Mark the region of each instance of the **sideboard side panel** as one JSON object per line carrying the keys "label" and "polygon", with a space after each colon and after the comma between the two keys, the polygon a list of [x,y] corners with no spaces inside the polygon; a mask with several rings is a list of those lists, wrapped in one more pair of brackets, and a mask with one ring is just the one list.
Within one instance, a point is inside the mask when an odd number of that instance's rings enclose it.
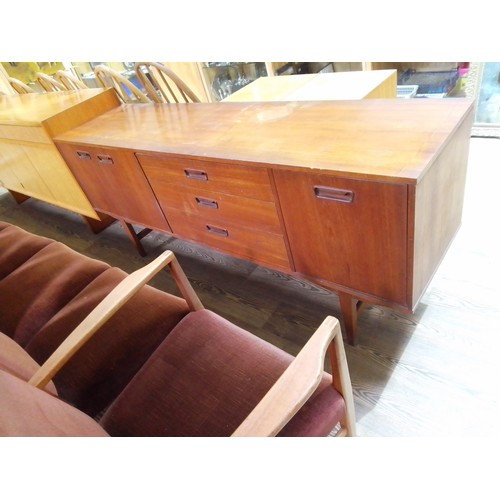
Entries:
{"label": "sideboard side panel", "polygon": [[416,187],[415,198],[414,228],[414,256],[412,293],[413,301],[412,307],[416,307],[454,238],[461,224],[469,149],[472,118],[472,113],[458,128]]}

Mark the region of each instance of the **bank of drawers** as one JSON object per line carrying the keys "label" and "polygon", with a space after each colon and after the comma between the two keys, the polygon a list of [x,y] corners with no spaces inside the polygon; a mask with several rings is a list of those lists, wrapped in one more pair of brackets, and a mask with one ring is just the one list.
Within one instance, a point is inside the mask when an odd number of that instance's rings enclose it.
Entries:
{"label": "bank of drawers", "polygon": [[267,168],[249,167],[220,162],[186,159],[165,155],[138,154],[137,157],[165,214],[174,234],[182,238],[206,244],[239,257],[289,270],[288,256],[274,199]]}

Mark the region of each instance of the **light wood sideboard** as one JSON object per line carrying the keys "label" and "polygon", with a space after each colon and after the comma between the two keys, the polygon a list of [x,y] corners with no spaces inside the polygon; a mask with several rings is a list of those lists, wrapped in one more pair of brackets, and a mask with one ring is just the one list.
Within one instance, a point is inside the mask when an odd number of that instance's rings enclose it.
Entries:
{"label": "light wood sideboard", "polygon": [[[380,99],[322,102],[211,103],[167,105],[125,104],[54,138],[55,143],[95,207],[128,223],[138,223],[310,280],[338,294],[349,342],[354,343],[357,317],[363,303],[373,303],[413,313],[460,225],[474,102],[465,99],[419,100]],[[87,165],[95,171],[89,176]]]}
{"label": "light wood sideboard", "polygon": [[346,100],[376,98],[397,98],[397,70],[390,70],[344,72],[273,76],[261,77],[225,98],[224,102],[282,101],[333,100]]}
{"label": "light wood sideboard", "polygon": [[31,197],[47,202],[83,215],[93,228],[98,228],[100,217],[97,213],[52,141],[52,137],[75,127],[119,105],[114,90],[90,89],[88,90],[0,96],[0,185],[10,191],[18,202]]}

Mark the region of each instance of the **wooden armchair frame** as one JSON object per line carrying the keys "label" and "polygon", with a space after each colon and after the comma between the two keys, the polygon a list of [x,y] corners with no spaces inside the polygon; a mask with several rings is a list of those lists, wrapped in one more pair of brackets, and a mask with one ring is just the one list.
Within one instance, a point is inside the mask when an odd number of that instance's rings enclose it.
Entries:
{"label": "wooden armchair frame", "polygon": [[161,63],[157,62],[135,62],[135,71],[137,76],[144,87],[150,99],[155,102],[159,103],[200,102],[200,99],[196,95],[172,70]]}
{"label": "wooden armchair frame", "polygon": [[63,84],[59,81],[46,74],[41,72],[36,72],[36,80],[39,84],[46,92],[63,91],[67,90]]}
{"label": "wooden armchair frame", "polygon": [[55,78],[64,86],[66,90],[71,90],[88,89],[88,87],[80,80],[75,76],[66,71],[58,70],[55,74]]}
{"label": "wooden armchair frame", "polygon": [[[350,379],[339,320],[329,315],[319,327],[282,375],[231,436],[235,437],[252,436],[276,436],[300,409],[319,385],[322,378],[325,357],[328,351],[332,368],[333,387],[341,394],[345,402],[346,414],[344,421],[340,421],[341,429],[336,436],[355,436],[354,404]],[[152,262],[130,274],[109,293],[75,329],[37,371],[27,383],[42,389],[69,360],[93,335],[99,328],[164,267],[168,266],[181,293],[192,311],[200,310],[204,308],[173,253],[166,251]]]}
{"label": "wooden armchair frame", "polygon": [[279,432],[299,410],[319,385],[321,380],[326,352],[329,353],[332,370],[333,386],[344,398],[346,413],[345,420],[340,422],[341,428],[337,436],[355,436],[355,416],[352,389],[340,326],[338,319],[328,315],[287,369],[253,410],[231,436],[236,437],[252,436],[258,437],[276,436]]}
{"label": "wooden armchair frame", "polygon": [[[104,65],[99,65],[94,68],[94,73],[97,81],[103,88],[114,88],[119,98],[125,103],[134,103],[138,102],[145,103],[150,103],[151,101],[144,93],[131,82],[117,71],[114,70]],[[125,91],[127,90],[131,92],[131,96]]]}

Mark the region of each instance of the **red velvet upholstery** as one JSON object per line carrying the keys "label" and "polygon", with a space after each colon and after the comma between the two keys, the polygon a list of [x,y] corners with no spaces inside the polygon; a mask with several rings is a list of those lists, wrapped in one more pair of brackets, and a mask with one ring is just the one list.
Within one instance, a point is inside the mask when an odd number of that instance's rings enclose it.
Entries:
{"label": "red velvet upholstery", "polygon": [[[19,228],[1,222],[0,227],[0,302],[0,330],[20,344],[41,365],[106,294],[126,276],[123,271],[82,255],[59,243],[33,235]],[[146,286],[99,330],[89,342],[69,362],[54,379],[61,398],[92,416],[102,411],[117,395],[171,330],[189,312],[185,300]],[[6,253],[13,259],[5,258]]]}
{"label": "red velvet upholstery", "polygon": [[[0,305],[0,330],[24,347],[46,322],[65,306],[75,296],[105,270],[109,268],[107,264],[84,256],[53,240],[40,249],[40,238],[15,227],[0,230],[0,245],[8,254],[11,245],[24,248],[22,254],[28,258],[21,263],[19,256],[15,259],[17,266],[13,269],[11,262],[3,259],[0,263],[0,296],[2,299]],[[2,268],[1,264],[5,264],[6,269]],[[28,249],[37,249],[34,252]]]}
{"label": "red velvet upholstery", "polygon": [[[0,370],[5,371],[14,375],[28,382],[40,366],[27,352],[12,339],[4,334],[0,333]],[[49,382],[45,388],[45,390],[53,395],[57,396],[57,391],[53,382]]]}
{"label": "red velvet upholstery", "polygon": [[[111,436],[230,436],[293,360],[291,356],[207,310],[190,313],[184,300],[146,286],[103,326],[54,378],[60,397],[93,417],[106,409],[100,423]],[[106,435],[93,420],[60,400],[23,382],[55,350],[66,337],[112,288],[124,278],[125,272],[84,256],[52,240],[33,235],[0,221],[0,328],[8,337],[0,337],[0,348],[6,359],[0,353],[0,435]],[[325,373],[322,382],[311,398],[280,434],[286,436],[327,436],[345,412],[344,400],[331,386],[331,376]]]}
{"label": "red velvet upholstery", "polygon": [[41,390],[31,386],[25,382],[6,372],[0,371],[0,436],[21,437],[40,437],[71,436],[94,437],[107,436],[106,432],[92,419],[78,410]]}
{"label": "red velvet upholstery", "polygon": [[[119,436],[230,436],[283,372],[293,358],[278,348],[239,328],[208,310],[188,314],[170,334],[106,412],[100,422],[110,435]],[[322,383],[311,399],[280,434],[307,436],[327,435],[335,426],[344,412],[344,401],[331,385],[331,377],[325,373]]]}
{"label": "red velvet upholstery", "polygon": [[[172,329],[187,313],[188,309],[184,300],[151,287],[146,286],[114,315],[74,356],[61,370],[54,379],[60,396],[90,415],[95,415],[103,409],[114,399]],[[29,343],[25,349],[39,362],[43,362],[90,311],[124,276],[123,272],[115,268],[110,268],[99,276],[50,320]]]}

